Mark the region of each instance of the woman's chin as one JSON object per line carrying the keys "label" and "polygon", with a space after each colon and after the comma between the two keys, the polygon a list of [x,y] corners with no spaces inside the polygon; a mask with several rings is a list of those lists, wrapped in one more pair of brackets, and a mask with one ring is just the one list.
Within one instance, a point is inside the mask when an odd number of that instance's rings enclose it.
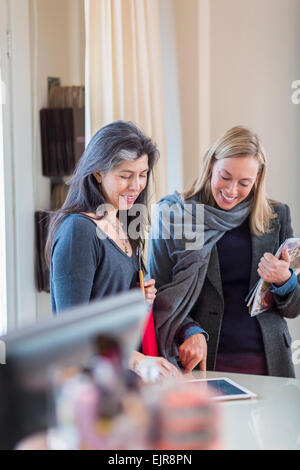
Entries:
{"label": "woman's chin", "polygon": [[124,203],[120,204],[118,210],[123,211],[127,211],[131,209],[133,207],[134,203],[135,202],[122,202]]}

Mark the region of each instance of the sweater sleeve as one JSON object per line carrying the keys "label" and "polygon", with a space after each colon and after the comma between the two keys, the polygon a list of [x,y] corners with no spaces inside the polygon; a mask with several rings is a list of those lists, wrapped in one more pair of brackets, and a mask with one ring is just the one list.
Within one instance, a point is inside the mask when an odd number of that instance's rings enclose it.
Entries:
{"label": "sweater sleeve", "polygon": [[99,246],[94,223],[79,217],[71,216],[70,220],[66,220],[58,235],[53,246],[51,261],[51,270],[53,294],[55,301],[55,311],[58,313],[64,310],[80,304],[88,303],[90,299],[93,286],[93,281],[98,263],[98,252]]}
{"label": "sweater sleeve", "polygon": [[[288,294],[283,297],[274,292],[274,297],[276,305],[282,316],[289,318],[295,318],[299,315],[300,309],[300,275],[299,273],[295,287]],[[291,217],[290,210],[288,205],[284,205],[285,211],[285,215],[284,219],[282,223],[282,231],[280,234],[280,244],[284,241],[289,238],[293,238],[293,231],[291,223]]]}
{"label": "sweater sleeve", "polygon": [[209,336],[207,332],[198,326],[198,324],[194,322],[192,324],[192,322],[184,327],[182,327],[179,331],[178,338],[180,342],[181,343],[182,343],[192,336],[198,334],[204,334],[205,337],[207,342],[209,341]]}

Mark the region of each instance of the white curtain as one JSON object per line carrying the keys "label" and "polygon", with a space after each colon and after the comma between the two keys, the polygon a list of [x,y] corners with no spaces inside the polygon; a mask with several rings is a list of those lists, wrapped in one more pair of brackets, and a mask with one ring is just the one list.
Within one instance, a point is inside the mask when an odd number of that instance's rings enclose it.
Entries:
{"label": "white curtain", "polygon": [[118,119],[131,120],[156,142],[161,153],[161,157],[155,173],[155,200],[167,193],[166,158],[165,121],[164,109],[159,14],[158,0],[85,0],[86,28],[86,89],[88,138],[104,125]]}

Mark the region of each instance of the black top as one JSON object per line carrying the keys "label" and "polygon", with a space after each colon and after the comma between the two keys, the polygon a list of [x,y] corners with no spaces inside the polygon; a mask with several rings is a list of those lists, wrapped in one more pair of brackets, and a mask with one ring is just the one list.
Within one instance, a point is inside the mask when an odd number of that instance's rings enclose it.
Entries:
{"label": "black top", "polygon": [[255,316],[251,318],[245,299],[249,291],[252,255],[251,237],[248,219],[242,225],[230,231],[226,232],[217,244],[223,290],[224,302],[224,312],[220,336],[218,353],[224,353],[239,352],[264,353],[264,348],[262,336],[258,322]]}
{"label": "black top", "polygon": [[79,304],[83,304],[95,299],[125,291],[131,288],[137,287],[138,258],[134,252],[131,258],[122,251],[114,241],[105,235],[89,217],[81,214],[71,214],[61,224],[54,238],[51,255],[50,278],[50,287],[52,311],[55,313]]}

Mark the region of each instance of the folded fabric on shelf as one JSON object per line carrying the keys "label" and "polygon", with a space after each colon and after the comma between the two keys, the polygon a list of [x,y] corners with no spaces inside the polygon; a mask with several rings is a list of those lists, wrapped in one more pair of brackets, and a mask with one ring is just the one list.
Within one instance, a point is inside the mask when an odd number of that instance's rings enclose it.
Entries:
{"label": "folded fabric on shelf", "polygon": [[53,185],[53,187],[51,197],[51,211],[55,211],[61,208],[64,203],[69,189],[68,185],[63,182],[62,183],[58,183]]}
{"label": "folded fabric on shelf", "polygon": [[84,86],[64,86],[52,85],[49,91],[48,104],[48,108],[84,108],[85,104],[85,90]]}
{"label": "folded fabric on shelf", "polygon": [[44,255],[44,251],[46,242],[47,235],[48,221],[48,216],[47,212],[43,211],[36,211],[35,214],[35,270],[37,287],[39,292],[44,291],[50,293],[49,280],[49,270],[46,263]]}
{"label": "folded fabric on shelf", "polygon": [[[73,174],[76,162],[80,157],[84,150],[84,109],[74,111],[74,108],[47,108],[40,111],[41,136],[42,146],[42,167],[43,175],[49,177],[65,176]],[[76,147],[76,161],[75,159],[75,145]]]}

